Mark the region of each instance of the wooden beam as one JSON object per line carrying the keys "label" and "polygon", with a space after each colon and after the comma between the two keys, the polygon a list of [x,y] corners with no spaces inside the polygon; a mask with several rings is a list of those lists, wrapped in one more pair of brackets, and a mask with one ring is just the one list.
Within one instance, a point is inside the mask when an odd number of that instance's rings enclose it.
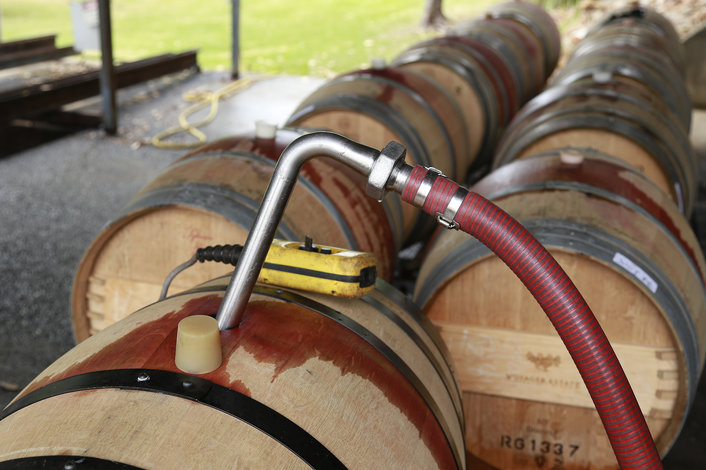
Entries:
{"label": "wooden beam", "polygon": [[51,47],[55,45],[55,35],[48,35],[44,36],[26,39],[4,42],[0,42],[0,54],[11,53],[23,50],[33,49],[47,47]]}
{"label": "wooden beam", "polygon": [[[100,91],[99,86],[98,72],[94,71],[49,81],[36,85],[18,88],[0,93],[0,123],[9,121],[15,118],[28,118],[42,114],[48,111],[57,109],[63,105],[98,95]],[[116,86],[120,88],[129,86],[172,73],[190,68],[198,70],[196,59],[196,50],[177,54],[167,54],[124,64],[115,67]]]}
{"label": "wooden beam", "polygon": [[38,48],[23,49],[5,53],[0,53],[0,69],[4,69],[26,64],[34,63],[49,60],[54,60],[78,53],[73,47],[56,48],[52,45]]}

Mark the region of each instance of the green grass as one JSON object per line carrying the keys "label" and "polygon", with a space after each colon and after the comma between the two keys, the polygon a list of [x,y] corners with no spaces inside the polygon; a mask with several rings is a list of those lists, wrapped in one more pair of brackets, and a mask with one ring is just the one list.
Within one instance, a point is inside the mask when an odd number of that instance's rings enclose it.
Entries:
{"label": "green grass", "polygon": [[[326,76],[360,67],[372,57],[392,58],[406,47],[435,33],[423,30],[420,26],[425,0],[309,0],[298,2],[287,0],[241,0],[241,72],[304,74]],[[230,66],[230,0],[112,0],[114,54],[117,60],[128,61],[163,53],[199,49],[199,62],[202,68],[209,70],[228,70]],[[73,37],[68,0],[2,0],[0,15],[2,40],[7,41],[54,33],[58,35],[57,44],[64,47],[73,43]],[[444,12],[454,22],[474,17],[498,0],[444,0]]]}

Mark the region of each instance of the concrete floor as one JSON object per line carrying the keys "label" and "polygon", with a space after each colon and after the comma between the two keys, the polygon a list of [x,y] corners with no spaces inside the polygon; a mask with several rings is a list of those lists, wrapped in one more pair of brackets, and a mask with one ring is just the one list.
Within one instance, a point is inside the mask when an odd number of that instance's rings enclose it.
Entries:
{"label": "concrete floor", "polygon": [[[107,137],[98,131],[88,131],[0,160],[0,399],[0,409],[17,393],[1,389],[4,382],[22,387],[74,344],[69,315],[69,294],[74,271],[84,250],[98,233],[104,223],[115,213],[142,187],[185,151],[158,149],[143,143],[156,133],[176,123],[178,113],[188,106],[180,98],[182,92],[195,88],[215,90],[229,83],[225,74],[211,73],[178,78],[130,89],[120,94],[120,137]],[[281,124],[302,98],[319,85],[321,80],[302,77],[278,77],[255,83],[247,90],[223,103],[217,121],[202,129],[212,139],[251,129],[256,118]],[[706,468],[706,450],[702,444],[706,432],[706,379],[704,379],[684,431],[664,463],[668,470]],[[700,139],[702,175],[706,174],[706,112],[695,118],[695,135]],[[706,214],[706,197],[702,197],[698,214]]]}

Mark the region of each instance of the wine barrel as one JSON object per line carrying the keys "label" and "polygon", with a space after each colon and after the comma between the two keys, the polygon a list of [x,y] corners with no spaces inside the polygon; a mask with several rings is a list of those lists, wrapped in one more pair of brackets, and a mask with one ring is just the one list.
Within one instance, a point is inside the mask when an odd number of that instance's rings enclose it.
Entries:
{"label": "wine barrel", "polygon": [[175,366],[178,322],[193,315],[214,315],[220,304],[229,278],[222,278],[146,307],[75,347],[44,371],[0,414],[0,466],[49,458],[83,458],[146,469],[185,468],[400,468],[465,469],[460,395],[437,333],[411,301],[382,281],[372,293],[357,300],[344,299],[258,285],[237,328],[219,332],[223,361],[217,369],[205,374],[186,374]]}
{"label": "wine barrel", "polygon": [[[349,228],[360,249],[374,253],[383,265],[379,272],[385,280],[391,278],[396,255],[400,248],[402,240],[402,210],[400,201],[388,195],[381,201],[376,201],[364,194],[368,178],[346,165],[328,158],[315,158],[304,164],[301,173],[325,194],[347,219]],[[276,162],[286,147],[298,137],[321,129],[298,127],[278,127],[263,121],[256,121],[255,132],[250,132],[212,142],[183,156],[180,160],[188,159],[201,154],[224,151],[247,152],[268,158]],[[350,213],[354,213],[356,217],[346,217]]]}
{"label": "wine barrel", "polygon": [[660,37],[668,49],[679,70],[684,70],[685,63],[684,54],[678,33],[672,24],[666,17],[655,10],[641,5],[629,5],[613,11],[607,15],[588,31],[587,37],[592,36],[601,30],[614,25],[635,25],[644,26],[648,28]]}
{"label": "wine barrel", "polygon": [[556,24],[550,15],[541,7],[534,3],[522,1],[512,1],[498,4],[491,7],[486,11],[486,16],[493,18],[505,18],[515,22],[533,33],[542,45],[542,54],[544,62],[544,75],[546,79],[551,74],[557,65],[561,51],[561,38],[560,33]]}
{"label": "wine barrel", "polygon": [[542,49],[542,45],[537,37],[521,25],[510,19],[499,17],[494,17],[489,14],[483,20],[484,22],[500,26],[513,34],[519,41],[521,50],[524,54],[524,60],[528,66],[528,72],[531,79],[530,82],[533,85],[529,91],[529,97],[534,96],[543,86],[548,76],[545,73],[544,53]]}
{"label": "wine barrel", "polygon": [[466,121],[471,157],[475,167],[479,167],[487,163],[487,159],[504,127],[525,100],[538,91],[556,64],[560,45],[558,31],[552,19],[538,6],[521,2],[512,2],[491,8],[482,19],[465,23],[453,29],[453,34],[420,42],[412,46],[393,59],[393,66],[417,71],[432,78],[444,87],[460,105]]}
{"label": "wine barrel", "polygon": [[[334,78],[305,98],[288,120],[288,125],[314,127],[328,129],[375,148],[381,148],[393,139],[407,147],[407,158],[410,163],[433,166],[454,179],[457,175],[464,175],[469,163],[466,127],[463,115],[458,105],[444,88],[431,79],[413,71],[394,66],[354,71]],[[404,205],[404,240],[412,235],[419,236],[428,232],[433,225],[413,207]]]}
{"label": "wine barrel", "polygon": [[[524,224],[550,251],[578,287],[604,329],[630,381],[660,452],[666,453],[678,435],[693,397],[704,362],[706,339],[706,294],[704,288],[705,259],[688,223],[666,195],[638,172],[617,160],[576,149],[529,157],[500,168],[471,188],[489,198]],[[618,468],[597,412],[566,349],[544,313],[514,274],[482,244],[459,232],[445,231],[437,236],[422,265],[415,290],[415,299],[439,328],[457,366],[456,375],[462,389],[466,420],[466,447],[471,454],[497,468],[512,470],[556,465],[566,469]]]}
{"label": "wine barrel", "polygon": [[678,58],[681,47],[680,43],[675,44],[665,41],[664,37],[656,32],[647,25],[630,21],[625,21],[621,23],[616,23],[601,27],[582,40],[572,53],[571,57],[575,58],[587,54],[593,54],[616,47],[632,49],[633,53],[638,55],[642,53],[657,56],[671,67],[675,73],[683,78],[684,70],[684,65]]}
{"label": "wine barrel", "polygon": [[697,188],[696,176],[698,172],[693,151],[684,129],[672,114],[657,106],[636,88],[617,88],[610,78],[606,80],[577,83],[547,88],[521,110],[507,129],[497,150],[494,163],[495,167],[528,155],[569,146],[591,148],[624,160],[643,172],[663,190],[672,196],[674,200],[685,214],[690,214],[695,199]]}
{"label": "wine barrel", "polygon": [[508,63],[498,51],[481,41],[463,36],[444,36],[419,43],[411,48],[413,52],[416,48],[440,47],[464,62],[473,70],[480,73],[480,82],[488,82],[492,90],[495,104],[497,108],[497,121],[494,121],[497,128],[493,134],[498,134],[502,128],[506,125],[522,104],[519,90],[514,80]]}
{"label": "wine barrel", "polygon": [[509,111],[500,107],[502,92],[496,89],[496,83],[488,75],[489,66],[485,66],[469,52],[457,47],[451,38],[436,38],[416,44],[404,51],[391,62],[392,66],[415,71],[430,77],[436,81],[450,93],[459,105],[464,116],[469,146],[468,152],[470,159],[467,166],[471,167],[478,160],[487,161],[492,153],[499,128],[505,125],[504,117]]}
{"label": "wine barrel", "polygon": [[567,84],[593,74],[610,74],[621,80],[625,80],[649,89],[663,100],[673,110],[688,133],[691,119],[691,102],[684,81],[684,63],[682,46],[676,32],[670,22],[663,16],[652,10],[639,7],[630,7],[618,10],[593,27],[575,49],[565,67],[554,77],[552,84]]}
{"label": "wine barrel", "polygon": [[[175,162],[145,187],[105,226],[86,251],[78,267],[72,289],[72,314],[75,337],[79,341],[141,307],[157,300],[163,280],[177,266],[193,256],[197,248],[210,245],[240,243],[245,241],[273,172],[276,158],[283,147],[306,130],[300,129],[281,129],[270,139],[255,139],[252,135],[223,140],[202,148]],[[395,224],[401,227],[401,210],[394,198],[382,204],[365,195],[365,179],[337,164],[319,159],[308,164],[303,168],[277,233],[278,238],[300,240],[310,234],[315,242],[375,253],[378,264],[378,274],[387,280],[392,276],[401,234]],[[232,267],[217,263],[198,263],[176,278],[172,287],[182,289],[230,271]]]}
{"label": "wine barrel", "polygon": [[484,43],[499,52],[504,62],[508,65],[515,87],[519,92],[521,102],[526,102],[536,91],[539,85],[533,82],[534,74],[528,61],[527,53],[520,39],[514,32],[500,24],[483,20],[474,20],[458,24],[451,30],[452,34],[474,39]]}
{"label": "wine barrel", "polygon": [[661,97],[677,117],[677,121],[684,127],[685,133],[690,129],[691,121],[691,104],[682,76],[662,57],[653,50],[611,45],[606,49],[584,54],[572,59],[565,67],[560,70],[552,80],[551,86],[570,84],[580,79],[591,76],[608,75],[617,79],[627,81],[651,91],[655,95]]}

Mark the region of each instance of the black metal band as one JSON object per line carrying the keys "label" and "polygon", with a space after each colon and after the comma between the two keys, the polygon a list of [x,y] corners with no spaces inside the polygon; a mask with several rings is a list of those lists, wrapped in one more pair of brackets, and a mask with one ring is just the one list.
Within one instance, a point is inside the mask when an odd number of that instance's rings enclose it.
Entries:
{"label": "black metal band", "polygon": [[92,457],[61,455],[55,456],[40,456],[20,458],[8,461],[0,462],[0,470],[105,470],[139,470],[141,468],[118,462]]}
{"label": "black metal band", "polygon": [[[312,181],[301,174],[297,177],[297,183],[305,188],[314,195],[316,200],[325,207],[327,213],[333,218],[345,237],[349,247],[358,251],[358,245],[348,223],[329,196]],[[225,150],[194,155],[169,167],[168,171],[181,165],[187,165],[198,159],[205,158],[228,158],[240,160],[250,160],[260,164],[274,168],[277,161],[250,151],[239,151]],[[254,203],[254,206],[247,205],[254,208],[256,216],[261,201],[251,199],[230,189],[214,184],[189,182],[173,186],[184,186],[188,188],[197,185],[204,186],[213,191],[222,191],[230,197],[234,196],[237,200],[245,199],[248,203]],[[300,237],[282,220],[277,232],[288,230],[293,234],[282,238],[290,240],[296,240]],[[221,212],[230,209],[222,207],[215,201],[206,209],[228,218]],[[252,227],[255,215],[244,225],[239,223],[243,227]]]}
{"label": "black metal band", "polygon": [[0,420],[17,411],[34,403],[57,395],[79,391],[106,388],[135,390],[167,394],[201,403],[210,406],[233,416],[251,425],[281,443],[314,469],[346,469],[343,463],[321,443],[298,425],[276,411],[257,401],[243,394],[199,377],[173,372],[145,369],[119,369],[87,373],[67,378],[51,383],[24,396],[10,405],[0,413]]}
{"label": "black metal band", "polygon": [[362,301],[370,305],[401,329],[415,345],[426,357],[443,383],[448,394],[449,398],[455,407],[459,422],[464,423],[465,418],[463,412],[460,394],[456,393],[458,389],[452,375],[448,364],[442,364],[433,353],[429,347],[410,325],[409,325],[398,315],[376,299],[369,295],[361,298]]}
{"label": "black metal band", "polygon": [[0,470],[106,470],[140,470],[140,468],[124,463],[92,457],[85,457],[78,455],[41,455],[43,456],[28,457],[0,462]]}

